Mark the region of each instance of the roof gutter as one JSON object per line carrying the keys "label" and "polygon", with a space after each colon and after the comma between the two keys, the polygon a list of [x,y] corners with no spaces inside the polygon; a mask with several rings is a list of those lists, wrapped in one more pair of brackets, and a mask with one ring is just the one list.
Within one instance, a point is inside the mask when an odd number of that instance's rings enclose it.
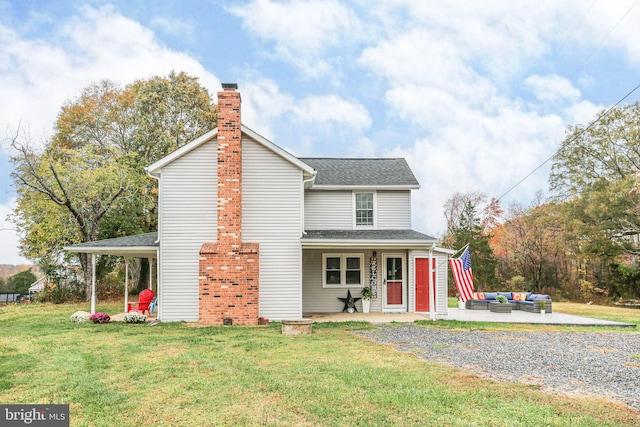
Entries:
{"label": "roof gutter", "polygon": [[[147,171],[147,175],[153,179],[157,180],[159,186],[159,183],[160,175],[156,175],[150,172],[148,167],[144,169]],[[160,243],[160,227],[158,230],[158,237],[155,243]],[[158,215],[160,215],[160,209],[158,209]],[[158,193],[159,195],[159,190]]]}

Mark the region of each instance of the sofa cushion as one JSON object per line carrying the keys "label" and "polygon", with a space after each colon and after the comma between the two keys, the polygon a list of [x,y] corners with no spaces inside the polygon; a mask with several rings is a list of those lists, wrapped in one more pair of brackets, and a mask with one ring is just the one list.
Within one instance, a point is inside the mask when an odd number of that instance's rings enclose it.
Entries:
{"label": "sofa cushion", "polygon": [[532,294],[526,299],[530,301],[539,300],[543,300],[551,299],[549,295],[545,294]]}
{"label": "sofa cushion", "polygon": [[524,301],[526,298],[526,293],[514,292],[512,294],[513,296],[513,300],[516,301]]}
{"label": "sofa cushion", "polygon": [[473,298],[475,300],[485,300],[485,294],[482,292],[475,292]]}
{"label": "sofa cushion", "polygon": [[526,298],[527,301],[532,301],[534,300],[534,296],[538,294],[528,293],[527,297]]}
{"label": "sofa cushion", "polygon": [[495,300],[497,296],[497,293],[495,292],[485,292],[484,295],[486,300]]}
{"label": "sofa cushion", "polygon": [[512,300],[513,298],[512,293],[510,292],[497,292],[498,295],[501,295],[507,298],[507,300]]}

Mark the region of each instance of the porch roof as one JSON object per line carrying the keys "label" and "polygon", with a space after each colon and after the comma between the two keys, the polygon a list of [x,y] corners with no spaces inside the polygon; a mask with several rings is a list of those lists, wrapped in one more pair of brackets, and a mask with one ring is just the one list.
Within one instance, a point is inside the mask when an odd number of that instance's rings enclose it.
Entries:
{"label": "porch roof", "polygon": [[401,230],[305,230],[306,235],[301,238],[302,247],[332,247],[339,246],[362,247],[381,247],[426,248],[430,248],[433,244],[437,242],[436,238],[424,234],[410,229],[405,229]]}
{"label": "porch roof", "polygon": [[159,247],[158,232],[149,233],[101,240],[66,246],[64,249],[71,252],[122,256],[142,258],[155,258]]}

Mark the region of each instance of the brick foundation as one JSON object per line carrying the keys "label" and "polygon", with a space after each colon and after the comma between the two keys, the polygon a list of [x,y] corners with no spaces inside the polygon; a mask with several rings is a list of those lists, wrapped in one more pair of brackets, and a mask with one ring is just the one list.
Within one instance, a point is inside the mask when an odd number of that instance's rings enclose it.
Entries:
{"label": "brick foundation", "polygon": [[218,221],[217,242],[208,242],[203,244],[200,251],[199,282],[199,320],[201,324],[212,325],[226,324],[229,318],[234,325],[257,325],[259,314],[259,244],[242,242],[242,145],[240,100],[240,94],[235,91],[236,84],[223,85],[224,91],[218,93],[218,125],[217,148],[217,215]]}

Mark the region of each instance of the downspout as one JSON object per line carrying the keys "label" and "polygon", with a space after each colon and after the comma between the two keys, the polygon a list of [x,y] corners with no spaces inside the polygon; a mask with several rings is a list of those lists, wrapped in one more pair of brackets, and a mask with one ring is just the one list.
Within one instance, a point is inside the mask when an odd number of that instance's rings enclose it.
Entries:
{"label": "downspout", "polygon": [[[306,236],[304,219],[305,217],[305,209],[304,205],[305,187],[306,183],[314,181],[318,171],[314,171],[313,175],[305,180],[303,177],[300,205],[301,206],[300,213],[301,235],[302,237]],[[300,247],[300,259],[301,263],[299,271],[300,295],[299,306],[299,310],[300,316],[302,319],[303,311],[303,301],[302,296],[303,292],[302,285],[302,266],[304,257],[303,256],[302,244]],[[304,177],[304,171],[303,174]]]}
{"label": "downspout", "polygon": [[436,320],[435,305],[435,293],[434,295],[436,289],[434,277],[434,273],[435,271],[433,267],[433,252],[436,246],[436,243],[433,243],[429,251],[429,281],[430,285],[429,294],[430,319],[434,321]]}
{"label": "downspout", "polygon": [[317,171],[314,171],[313,175],[309,178],[305,180],[303,179],[302,183],[301,202],[301,210],[300,208],[301,216],[301,235],[304,236],[306,235],[304,224],[305,209],[304,208],[304,197],[305,185],[306,183],[314,181],[317,175]]}
{"label": "downspout", "polygon": [[[157,309],[156,318],[157,320],[161,320],[161,302],[162,304],[161,292],[162,284],[161,286],[160,263],[160,247],[159,245],[156,254],[156,263],[157,285],[157,297],[156,302],[157,300],[156,311]],[[159,176],[153,174],[147,171],[147,175],[153,179],[158,180],[158,186],[160,185],[159,180]],[[161,220],[161,215],[160,200],[159,198],[158,215],[158,223],[160,226]],[[159,244],[161,240],[161,230],[158,226],[158,237],[155,243]],[[151,262],[150,264],[149,270],[150,280],[152,275],[151,266]],[[160,189],[158,189],[158,195],[160,195]]]}

